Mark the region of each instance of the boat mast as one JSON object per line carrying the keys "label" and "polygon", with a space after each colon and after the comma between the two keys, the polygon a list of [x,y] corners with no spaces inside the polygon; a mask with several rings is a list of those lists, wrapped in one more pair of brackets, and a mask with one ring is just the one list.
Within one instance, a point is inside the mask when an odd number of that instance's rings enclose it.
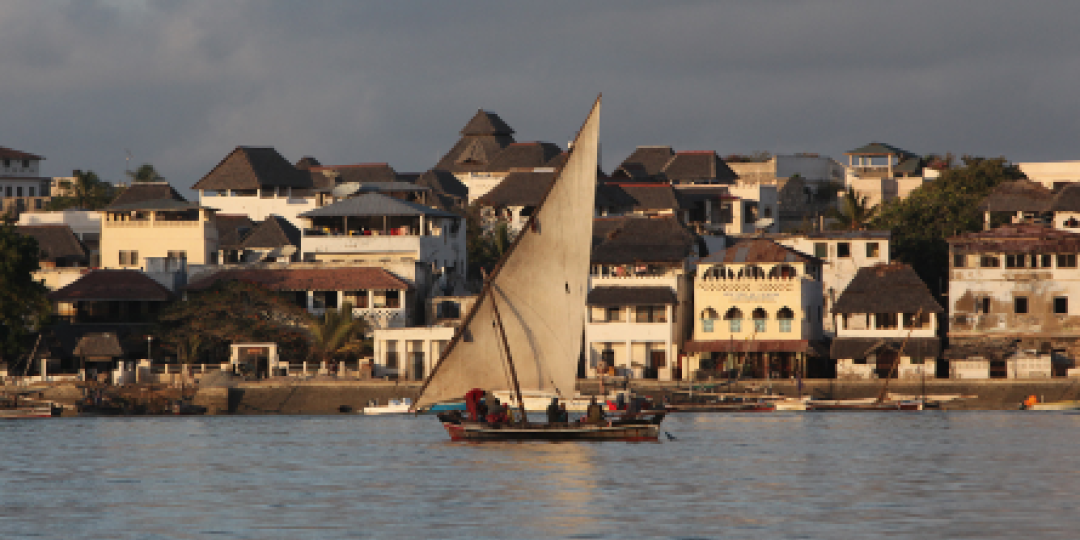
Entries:
{"label": "boat mast", "polygon": [[493,311],[495,316],[495,320],[498,327],[501,340],[507,360],[510,371],[515,394],[521,411],[523,424],[528,422],[526,408],[525,407],[515,366],[513,362],[505,331],[498,308],[498,303],[496,298],[492,291],[491,298]]}
{"label": "boat mast", "polygon": [[[914,328],[911,328],[901,345],[901,346],[895,361],[892,366],[888,375],[886,376],[885,381],[877,398],[877,403],[882,403],[885,399],[887,395],[887,391],[889,380],[896,371],[901,361],[901,359],[907,344],[911,337]],[[917,312],[912,322],[914,326],[916,320],[921,320],[922,308],[920,308]]]}

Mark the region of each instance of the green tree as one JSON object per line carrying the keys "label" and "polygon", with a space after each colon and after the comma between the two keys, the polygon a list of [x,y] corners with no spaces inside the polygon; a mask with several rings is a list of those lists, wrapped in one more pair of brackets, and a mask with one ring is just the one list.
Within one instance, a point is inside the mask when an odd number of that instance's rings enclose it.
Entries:
{"label": "green tree", "polygon": [[50,210],[62,210],[74,208],[79,208],[87,210],[99,210],[107,206],[112,199],[114,190],[110,183],[102,181],[93,171],[74,171],[74,180],[63,180],[59,185],[65,194],[52,197],[47,207]]}
{"label": "green tree", "polygon": [[484,226],[481,206],[475,203],[468,208],[466,216],[467,253],[469,264],[469,276],[478,276],[481,271],[490,272],[509,248],[513,240],[508,224],[500,222],[491,227]]}
{"label": "green tree", "polygon": [[154,182],[165,181],[165,177],[161,176],[152,164],[146,163],[140,166],[134,171],[126,171],[125,174],[134,182]]}
{"label": "green tree", "polygon": [[961,160],[963,165],[945,169],[939,178],[926,183],[902,200],[894,200],[884,205],[879,213],[871,222],[872,228],[892,230],[891,253],[894,259],[911,264],[931,289],[940,293],[947,278],[948,264],[948,238],[962,233],[978,231],[983,228],[983,216],[977,206],[999,183],[1025,178],[1022,172],[1003,158],[987,158],[964,156]]}
{"label": "green tree", "polygon": [[846,192],[839,202],[839,208],[830,210],[826,215],[834,220],[833,229],[857,230],[864,229],[869,221],[873,219],[879,209],[879,205],[869,205],[869,196],[862,196],[849,186]]}
{"label": "green tree", "polygon": [[316,319],[309,324],[308,329],[311,335],[311,353],[321,361],[329,361],[347,351],[357,349],[367,329],[367,322],[363,319],[353,318],[353,304],[345,302],[339,310],[327,309],[321,319]]}
{"label": "green tree", "polygon": [[47,289],[40,283],[33,279],[32,273],[39,269],[39,247],[36,240],[31,237],[20,235],[15,227],[9,224],[0,224],[0,357],[12,364],[24,352],[27,336],[39,330],[51,311],[49,302],[46,297]]}
{"label": "green tree", "polygon": [[254,284],[237,281],[220,281],[204,291],[190,292],[188,300],[173,304],[159,315],[157,334],[165,343],[170,345],[184,362],[194,362],[201,352],[215,361],[225,361],[229,355],[229,345],[235,342],[274,342],[278,344],[279,355],[283,360],[302,361],[308,357],[309,341],[305,326],[312,320],[307,312],[285,296],[265,289]]}

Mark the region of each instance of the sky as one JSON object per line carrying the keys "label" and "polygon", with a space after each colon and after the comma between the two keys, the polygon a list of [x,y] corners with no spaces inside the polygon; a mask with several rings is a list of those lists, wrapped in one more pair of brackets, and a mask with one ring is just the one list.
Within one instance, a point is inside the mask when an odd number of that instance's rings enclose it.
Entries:
{"label": "sky", "polygon": [[326,165],[386,161],[401,173],[427,170],[454,145],[464,124],[480,109],[496,112],[515,130],[518,142],[541,140],[567,145],[598,94],[604,94],[601,118],[602,166],[609,172],[638,145],[669,145],[678,150],[715,150],[721,154],[813,152],[843,160],[843,152],[877,140],[920,154],[949,152],[1028,161],[1080,160],[1077,90],[1080,85],[1080,3],[1074,0],[1025,2],[925,0],[568,1],[520,2],[492,1],[226,0],[5,0],[0,7],[0,100],[3,118],[0,145],[45,156],[43,176],[68,175],[72,169],[92,170],[107,180],[124,180],[124,169],[151,162],[177,188],[188,189],[237,146],[273,146],[292,162],[310,154]]}

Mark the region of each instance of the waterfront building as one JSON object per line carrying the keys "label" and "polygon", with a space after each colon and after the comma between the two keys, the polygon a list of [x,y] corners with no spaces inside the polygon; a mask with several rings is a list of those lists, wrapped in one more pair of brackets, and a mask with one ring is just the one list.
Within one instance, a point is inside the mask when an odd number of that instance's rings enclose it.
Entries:
{"label": "waterfront building", "polygon": [[837,335],[831,344],[831,356],[836,362],[836,377],[841,379],[894,378],[933,378],[936,373],[936,361],[941,355],[941,345],[937,333],[939,317],[944,311],[923,282],[911,267],[902,263],[883,263],[859,269],[857,274],[831,308],[831,318]]}
{"label": "waterfront building", "polygon": [[332,181],[323,174],[297,168],[271,147],[240,147],[235,149],[191,188],[198,191],[201,204],[214,208],[223,214],[244,215],[255,221],[261,221],[272,215],[281,216],[300,228],[299,214],[317,207],[320,199],[315,190],[332,186]]}
{"label": "waterfront building", "polygon": [[585,336],[588,377],[596,377],[600,371],[636,378],[667,380],[680,380],[688,376],[680,351],[689,334],[691,299],[691,281],[690,261],[700,253],[696,238],[674,216],[594,218],[593,238]]}
{"label": "waterfront building", "polygon": [[836,207],[838,193],[844,184],[846,171],[844,166],[832,158],[812,153],[799,153],[791,155],[771,155],[764,159],[742,156],[728,156],[725,161],[738,176],[741,183],[775,184],[778,192],[779,220],[780,229],[785,230],[808,223],[817,223],[830,210]]}
{"label": "waterfront building", "polygon": [[1031,181],[1039,183],[1049,190],[1055,191],[1067,184],[1080,182],[1080,161],[1071,161],[1025,162],[1015,163],[1022,173]]}
{"label": "waterfront building", "polygon": [[991,228],[994,215],[1008,214],[1010,223],[1050,224],[1055,228],[1080,232],[1080,183],[1055,183],[1053,192],[1042,184],[1025,179],[1000,183],[980,204],[979,208],[984,214],[984,225],[986,229]]}
{"label": "waterfront building", "polygon": [[[1058,353],[1063,361],[1055,366],[1055,374],[1064,374],[1070,358],[1080,356],[1080,272],[1077,262],[1080,251],[1080,234],[1037,224],[1009,224],[989,230],[950,237],[949,332],[950,348],[999,350],[1004,345],[1018,343],[1020,350],[1045,354]],[[1007,377],[1007,368],[1003,355],[991,355],[990,371],[991,377]]]}
{"label": "waterfront building", "polygon": [[[826,263],[822,266],[823,310],[827,315],[840,295],[848,286],[861,269],[890,262],[890,249],[891,231],[886,230],[834,231],[827,230],[768,236],[777,242],[802,252],[811,254]],[[826,316],[823,321],[823,329],[826,337],[832,337],[837,334],[831,317]]]}
{"label": "waterfront building", "polygon": [[68,209],[59,211],[26,212],[19,215],[18,226],[49,226],[58,225],[67,226],[85,247],[89,258],[86,265],[95,267],[100,266],[100,250],[101,212],[91,210]]}
{"label": "waterfront building", "polygon": [[56,290],[80,278],[90,263],[90,255],[88,249],[79,240],[69,226],[61,224],[52,224],[48,225],[17,225],[17,232],[22,235],[32,237],[37,241],[39,249],[39,269],[33,273],[34,280],[42,283],[50,290]]}
{"label": "waterfront building", "polygon": [[424,380],[435,366],[478,296],[461,293],[452,295],[435,296],[427,300],[427,325],[376,329],[373,335],[374,347],[373,376],[398,380]]}
{"label": "waterfront building", "polygon": [[694,284],[693,309],[693,339],[685,344],[689,371],[717,375],[741,372],[754,377],[792,377],[799,373],[814,375],[821,371],[821,366],[809,365],[806,358],[811,355],[819,356],[823,317],[821,275],[823,260],[765,238],[750,238],[706,257],[698,262]]}

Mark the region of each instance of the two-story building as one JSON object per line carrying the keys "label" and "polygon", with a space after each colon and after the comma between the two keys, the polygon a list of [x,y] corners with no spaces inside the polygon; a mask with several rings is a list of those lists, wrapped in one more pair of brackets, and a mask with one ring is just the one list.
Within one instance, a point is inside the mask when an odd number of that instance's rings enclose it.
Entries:
{"label": "two-story building", "polygon": [[904,263],[885,263],[861,268],[831,309],[833,322],[837,335],[831,345],[831,355],[836,361],[836,378],[934,378],[936,371],[936,361],[941,355],[941,345],[937,333],[939,314],[945,312],[912,268]]}
{"label": "two-story building", "polygon": [[845,153],[848,158],[847,170],[845,181],[846,185],[862,196],[868,197],[869,205],[876,205],[898,198],[906,198],[910,193],[924,184],[940,176],[940,171],[929,167],[923,158],[915,154],[885,143],[874,142]]}
{"label": "two-story building", "polygon": [[320,200],[315,190],[332,187],[333,180],[320,172],[296,168],[272,147],[240,147],[235,149],[191,188],[199,192],[199,199],[202,205],[218,209],[222,214],[246,215],[254,221],[261,221],[272,215],[281,216],[300,228],[302,224],[297,215],[319,206]]}
{"label": "two-story building", "polygon": [[218,230],[215,218],[216,210],[194,203],[174,198],[163,198],[127,203],[116,201],[103,211],[101,242],[101,265],[105,268],[117,268],[136,269],[145,268],[145,260],[150,257],[183,260],[188,263],[201,265],[218,263]]}
{"label": "two-story building", "polygon": [[815,354],[822,336],[822,314],[821,260],[766,238],[754,238],[744,240],[699,261],[694,286],[694,311],[693,340],[686,343],[685,350],[690,359],[690,371],[718,375],[741,373],[760,378],[776,376],[785,378],[818,370],[807,362],[808,355]]}
{"label": "two-story building", "polygon": [[49,199],[51,179],[38,176],[40,162],[44,157],[0,146],[0,215],[17,216],[23,212],[43,210]]}
{"label": "two-story building", "polygon": [[[1009,224],[985,231],[964,234],[949,238],[950,251],[949,308],[950,325],[948,334],[951,347],[979,342],[1020,343],[1021,349],[1044,353],[1059,352],[1075,359],[1080,353],[1080,300],[1080,269],[1077,261],[1080,254],[1080,234],[1037,224]],[[991,365],[992,369],[1005,367]]]}
{"label": "two-story building", "polygon": [[674,216],[599,218],[594,220],[589,293],[587,297],[588,314],[585,332],[588,377],[594,377],[602,372],[647,379],[680,380],[689,374],[679,353],[689,331],[691,301],[689,260],[699,254],[697,240]]}

